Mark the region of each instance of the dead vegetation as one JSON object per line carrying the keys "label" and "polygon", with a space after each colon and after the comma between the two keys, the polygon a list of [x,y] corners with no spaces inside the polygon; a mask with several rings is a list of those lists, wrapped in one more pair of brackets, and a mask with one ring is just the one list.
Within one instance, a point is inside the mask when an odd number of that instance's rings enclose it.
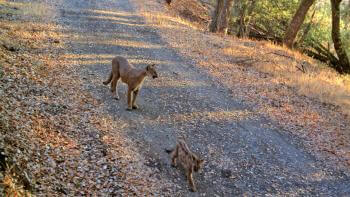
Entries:
{"label": "dead vegetation", "polygon": [[[57,50],[62,46],[58,41],[60,37],[56,31],[58,27],[50,24],[44,24],[36,19],[42,17],[46,18],[50,16],[49,8],[39,3],[20,3],[0,1],[1,10],[0,15],[0,32],[0,90],[0,113],[1,123],[0,130],[1,134],[0,141],[0,147],[4,148],[4,153],[7,157],[5,163],[6,167],[4,172],[0,172],[4,193],[11,196],[29,196],[33,189],[33,181],[27,167],[30,163],[30,158],[35,154],[36,146],[30,135],[35,127],[41,127],[30,121],[36,118],[37,110],[34,103],[32,103],[35,99],[32,94],[40,95],[47,82],[44,78],[47,76],[50,69],[57,68]],[[51,56],[45,56],[41,54],[44,51],[51,54]],[[31,21],[27,19],[33,17]]]}
{"label": "dead vegetation", "polygon": [[345,114],[350,115],[350,104],[349,100],[350,96],[350,77],[347,75],[341,75],[321,63],[295,51],[291,51],[285,48],[273,44],[269,42],[261,41],[255,44],[248,40],[240,39],[236,39],[236,42],[240,44],[237,47],[236,45],[222,49],[223,54],[233,57],[238,57],[238,62],[231,62],[243,66],[252,66],[261,72],[265,72],[271,74],[280,82],[296,88],[299,94],[317,99],[321,102],[332,104],[339,106]]}
{"label": "dead vegetation", "polygon": [[168,9],[174,11],[172,12],[180,17],[185,19],[189,21],[193,24],[200,27],[205,28],[209,25],[210,17],[210,12],[208,8],[198,1],[194,0],[172,0],[171,3],[168,3],[169,5]]}

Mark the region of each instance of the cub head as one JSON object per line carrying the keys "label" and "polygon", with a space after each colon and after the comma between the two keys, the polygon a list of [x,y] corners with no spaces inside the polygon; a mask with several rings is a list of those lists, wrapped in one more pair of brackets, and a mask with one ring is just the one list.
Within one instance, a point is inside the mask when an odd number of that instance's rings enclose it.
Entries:
{"label": "cub head", "polygon": [[196,172],[200,170],[198,169],[201,169],[204,162],[204,160],[202,159],[200,159],[197,157],[195,155],[193,159],[195,163],[194,167],[194,171]]}
{"label": "cub head", "polygon": [[158,75],[155,68],[155,64],[151,64],[153,65],[149,65],[146,67],[147,75],[152,77],[153,79],[158,78]]}

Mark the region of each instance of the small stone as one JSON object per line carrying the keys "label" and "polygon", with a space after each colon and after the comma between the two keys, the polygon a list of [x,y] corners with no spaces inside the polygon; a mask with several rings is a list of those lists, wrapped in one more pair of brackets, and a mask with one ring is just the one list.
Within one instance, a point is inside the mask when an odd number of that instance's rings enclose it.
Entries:
{"label": "small stone", "polygon": [[230,178],[232,175],[232,171],[228,169],[224,169],[220,171],[222,172],[221,173],[222,177],[226,178]]}

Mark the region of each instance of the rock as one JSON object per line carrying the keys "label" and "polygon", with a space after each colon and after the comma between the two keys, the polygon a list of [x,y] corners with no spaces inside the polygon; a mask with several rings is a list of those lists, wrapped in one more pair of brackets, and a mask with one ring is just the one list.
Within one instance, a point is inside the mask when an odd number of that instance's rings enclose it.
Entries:
{"label": "rock", "polygon": [[221,172],[222,177],[225,178],[230,178],[232,175],[232,171],[228,169],[222,169]]}

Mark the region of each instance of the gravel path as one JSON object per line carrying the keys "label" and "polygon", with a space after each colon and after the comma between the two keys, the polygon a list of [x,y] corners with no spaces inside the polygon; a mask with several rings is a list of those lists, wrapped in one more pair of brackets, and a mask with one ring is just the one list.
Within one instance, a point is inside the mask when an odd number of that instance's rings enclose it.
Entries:
{"label": "gravel path", "polygon": [[[242,101],[232,100],[230,92],[215,79],[200,69],[189,59],[183,58],[163,41],[155,29],[147,25],[128,0],[62,0],[55,6],[60,9],[59,23],[66,27],[67,31],[79,35],[70,39],[70,53],[76,56],[75,63],[81,67],[79,75],[86,82],[83,89],[89,92],[103,104],[104,113],[113,117],[115,121],[125,123],[124,129],[127,137],[138,150],[144,159],[139,167],[154,171],[159,182],[159,192],[173,192],[180,196],[211,196],[256,195],[270,194],[275,195],[302,195],[345,196],[350,195],[350,177],[341,171],[329,168],[325,163],[318,161],[305,151],[297,140],[273,128],[269,120],[253,113]],[[119,85],[120,102],[113,100],[108,87],[101,84],[109,73],[111,58],[117,55],[124,56],[137,66],[141,67],[151,63],[157,63],[160,79],[146,81],[138,99],[141,110],[126,112],[125,85]],[[181,171],[171,168],[169,158],[163,149],[171,147],[175,144],[176,136],[185,135],[190,147],[204,158],[206,162],[203,170],[195,176],[199,193],[190,193],[187,184]],[[95,143],[97,148],[105,146],[92,132],[88,141],[82,139],[82,144]],[[91,163],[102,154],[100,150],[91,150],[87,158]],[[171,186],[163,186],[170,181]]]}

